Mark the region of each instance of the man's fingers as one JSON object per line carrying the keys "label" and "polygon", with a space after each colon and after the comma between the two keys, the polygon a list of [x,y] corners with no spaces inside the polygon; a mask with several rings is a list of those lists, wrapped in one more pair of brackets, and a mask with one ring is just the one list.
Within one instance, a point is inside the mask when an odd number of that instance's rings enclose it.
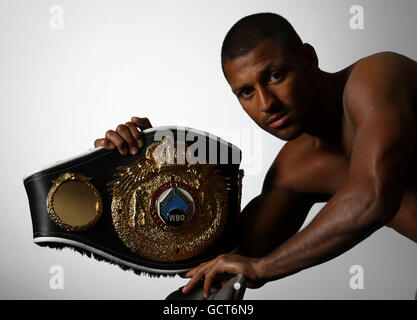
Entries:
{"label": "man's fingers", "polygon": [[212,259],[211,261],[207,261],[202,263],[198,266],[190,270],[183,274],[184,279],[185,278],[189,278],[191,277],[197,272],[208,265],[210,262],[212,265],[213,261]]}
{"label": "man's fingers", "polygon": [[95,139],[94,145],[96,148],[99,147],[103,147],[108,150],[111,150],[115,148],[115,145],[105,138]]}
{"label": "man's fingers", "polygon": [[132,122],[138,127],[142,130],[146,130],[147,129],[152,128],[152,124],[150,122],[148,118],[131,117],[131,122]]}
{"label": "man's fingers", "polygon": [[185,278],[189,278],[193,276],[194,272],[195,269],[191,269],[193,270],[189,270],[188,272],[184,273],[183,277]]}
{"label": "man's fingers", "polygon": [[107,140],[114,144],[122,155],[126,155],[129,151],[128,145],[126,141],[116,132],[112,130],[108,130],[105,136]]}
{"label": "man's fingers", "polygon": [[138,153],[139,149],[138,148],[137,142],[134,138],[129,128],[125,125],[120,124],[116,129],[116,133],[117,132],[119,136],[123,138],[127,144],[130,152],[131,154],[135,154]]}
{"label": "man's fingers", "polygon": [[106,133],[104,138],[97,139],[94,143],[95,148],[101,146],[109,150],[117,148],[122,155],[127,155],[129,152],[133,155],[137,154],[144,145],[142,130],[153,128],[148,118],[132,117],[130,122],[126,122],[125,124],[121,124],[114,130],[108,130]]}
{"label": "man's fingers", "polygon": [[203,288],[204,296],[206,299],[209,297],[210,293],[210,289],[213,281],[217,273],[215,268],[213,270],[206,274],[205,277],[204,284]]}
{"label": "man's fingers", "polygon": [[198,274],[192,277],[192,278],[182,290],[182,292],[186,294],[190,292],[193,287],[201,280],[202,276],[201,274]]}
{"label": "man's fingers", "polygon": [[128,122],[124,125],[129,129],[132,136],[136,142],[137,146],[139,149],[143,147],[144,143],[143,140],[142,135],[139,131],[136,126],[133,122]]}

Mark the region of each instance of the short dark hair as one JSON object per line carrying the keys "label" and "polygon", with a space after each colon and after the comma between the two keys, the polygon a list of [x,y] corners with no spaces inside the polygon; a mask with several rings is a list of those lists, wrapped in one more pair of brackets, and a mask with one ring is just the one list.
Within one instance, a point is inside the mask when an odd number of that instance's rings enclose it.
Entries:
{"label": "short dark hair", "polygon": [[233,25],[226,35],[222,45],[221,54],[221,63],[223,68],[226,61],[234,59],[244,55],[257,46],[257,45],[266,40],[272,40],[277,42],[278,44],[290,49],[296,49],[302,46],[302,41],[290,23],[284,18],[278,14],[266,12],[254,14],[244,17]]}

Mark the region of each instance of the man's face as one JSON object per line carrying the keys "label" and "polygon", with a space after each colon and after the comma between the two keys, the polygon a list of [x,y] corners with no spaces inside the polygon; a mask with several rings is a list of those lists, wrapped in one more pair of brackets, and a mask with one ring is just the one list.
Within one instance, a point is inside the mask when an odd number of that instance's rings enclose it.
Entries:
{"label": "man's face", "polygon": [[243,56],[225,62],[223,67],[228,82],[243,108],[254,121],[262,128],[273,135],[284,140],[290,140],[296,138],[303,132],[306,121],[313,110],[314,100],[314,90],[311,71],[303,59],[301,53],[296,54],[271,41],[265,41]]}

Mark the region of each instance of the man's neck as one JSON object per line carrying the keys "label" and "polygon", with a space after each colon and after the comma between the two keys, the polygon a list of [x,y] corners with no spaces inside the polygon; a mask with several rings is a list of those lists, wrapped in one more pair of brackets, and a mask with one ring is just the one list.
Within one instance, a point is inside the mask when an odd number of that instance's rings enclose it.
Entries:
{"label": "man's neck", "polygon": [[329,143],[336,146],[339,146],[341,142],[341,130],[343,110],[343,93],[346,82],[349,69],[347,68],[335,73],[328,73],[320,70],[315,80],[317,84],[316,88],[318,92],[318,99],[313,108],[316,110],[312,115],[305,132]]}

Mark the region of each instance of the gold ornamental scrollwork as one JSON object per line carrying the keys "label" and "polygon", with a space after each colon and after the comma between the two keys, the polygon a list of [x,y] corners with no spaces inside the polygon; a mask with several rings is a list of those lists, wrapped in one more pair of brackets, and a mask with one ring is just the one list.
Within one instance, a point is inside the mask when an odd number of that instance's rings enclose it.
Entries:
{"label": "gold ornamental scrollwork", "polygon": [[[111,208],[113,222],[116,232],[125,245],[134,253],[152,260],[164,262],[172,262],[188,259],[204,251],[217,239],[222,232],[227,221],[228,211],[227,193],[230,189],[230,183],[228,178],[221,175],[218,167],[210,164],[184,164],[160,163],[158,159],[167,159],[167,155],[156,154],[159,147],[164,141],[152,143],[146,150],[146,157],[138,160],[131,164],[117,168],[116,178],[108,184],[113,197]],[[171,189],[178,190],[192,199],[192,213],[181,225],[173,226],[165,223],[157,209],[159,198],[163,192],[167,193]],[[170,156],[176,159],[179,155],[176,145]],[[181,150],[186,153],[186,146]]]}

